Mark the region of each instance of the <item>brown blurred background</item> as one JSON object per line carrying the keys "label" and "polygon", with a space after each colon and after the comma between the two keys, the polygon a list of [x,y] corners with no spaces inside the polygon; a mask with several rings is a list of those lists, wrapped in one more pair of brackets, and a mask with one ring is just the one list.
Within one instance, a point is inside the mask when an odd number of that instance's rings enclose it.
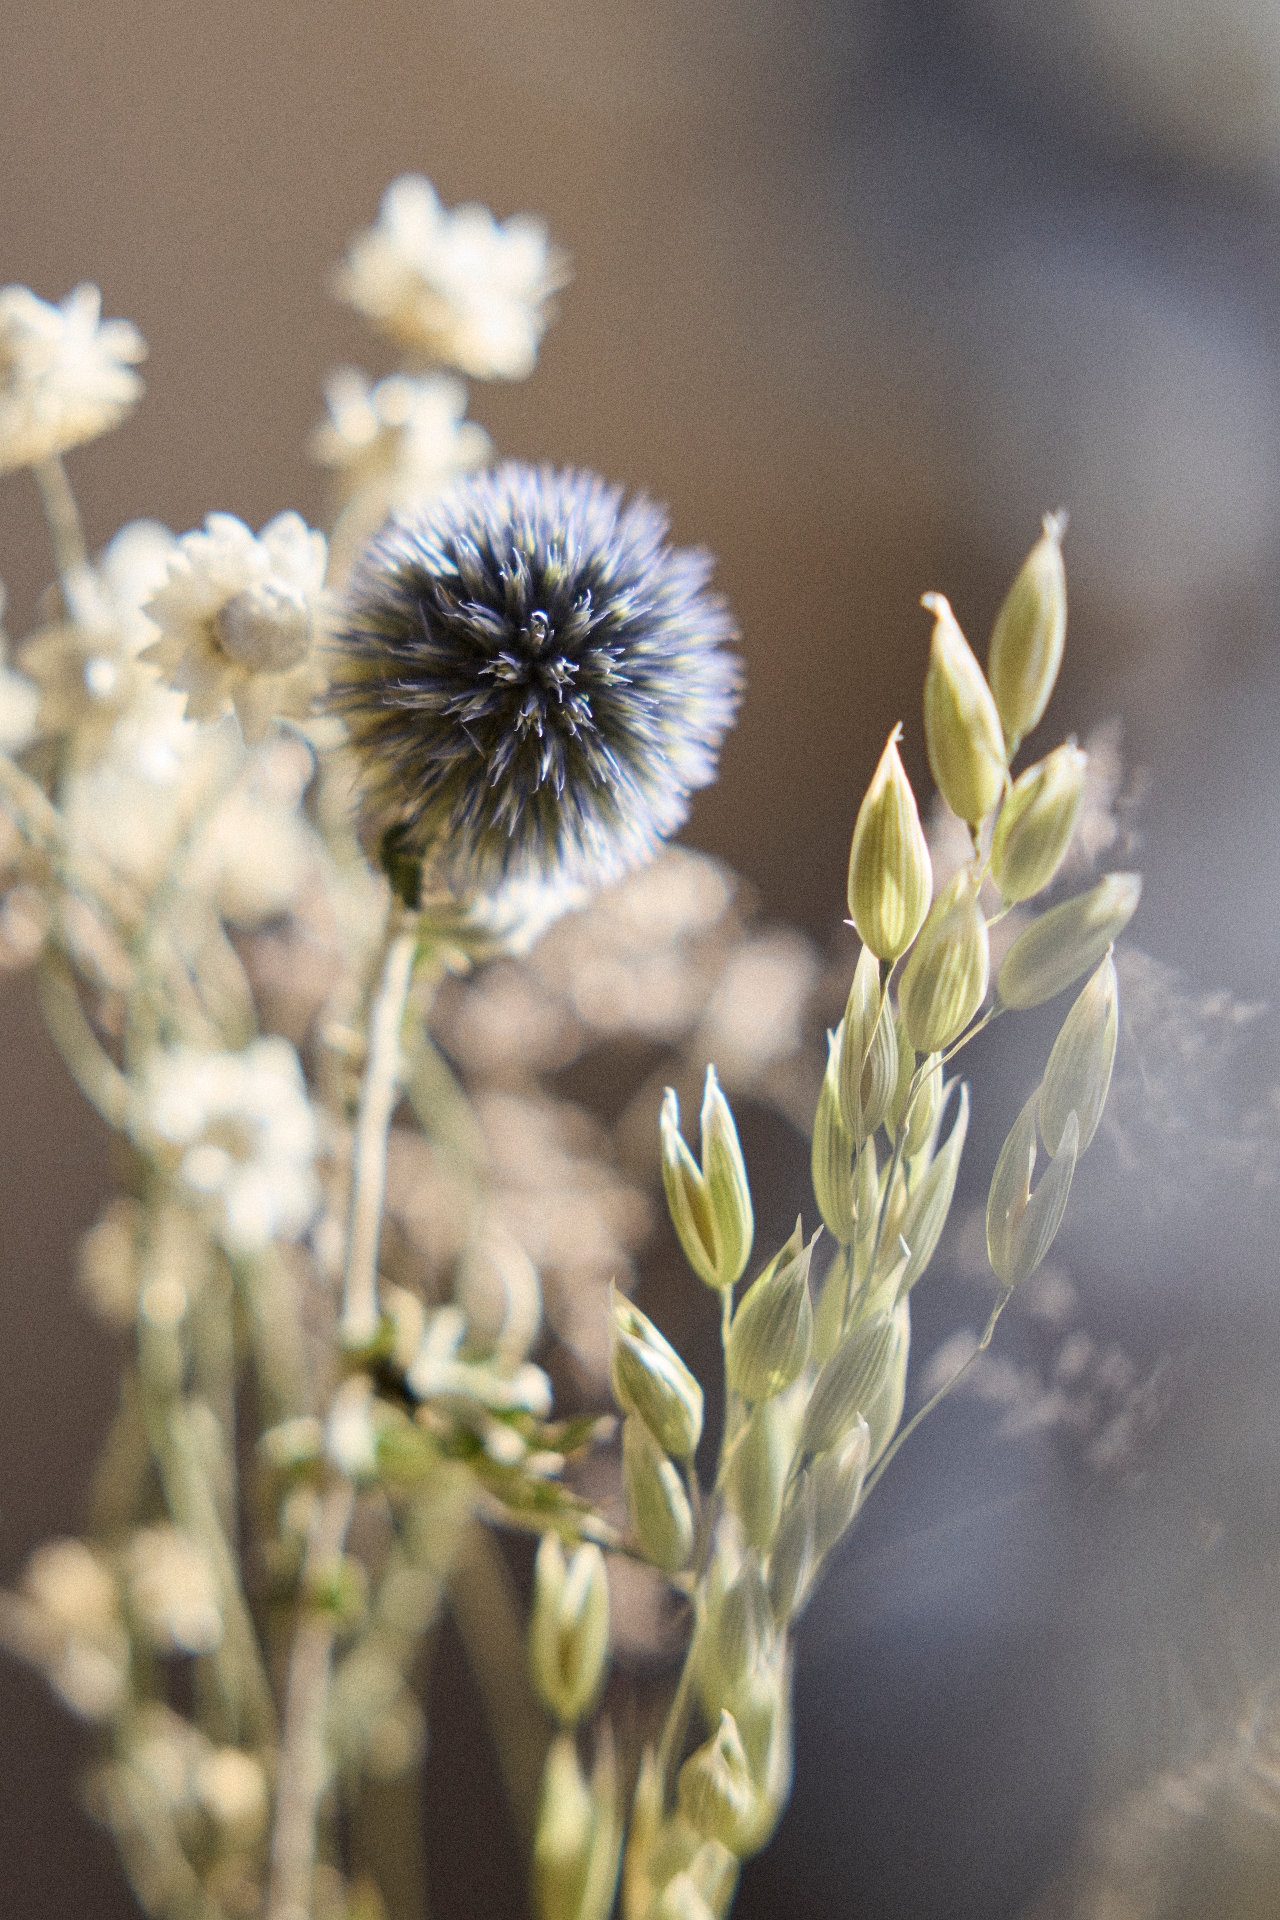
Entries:
{"label": "brown blurred background", "polygon": [[[744,631],[750,695],[717,787],[699,801],[688,837],[745,872],[770,916],[833,937],[855,804],[891,724],[903,717],[912,774],[924,775],[917,701],[928,633],[920,591],[945,589],[977,647],[1045,509],[1070,507],[1071,647],[1046,728],[1055,739],[1121,713],[1130,762],[1149,767],[1138,941],[1187,980],[1150,1013],[1160,1060],[1130,1053],[1137,1147],[1082,1180],[1063,1254],[1088,1338],[1169,1381],[1172,1409],[1123,1473],[1104,1473],[1048,1418],[1017,1436],[992,1404],[959,1403],[929,1429],[814,1608],[800,1654],[798,1792],[778,1842],[746,1878],[742,1914],[1017,1914],[1068,1864],[1082,1821],[1100,1799],[1207,1752],[1280,1653],[1280,1339],[1270,1187],[1276,1136],[1274,1032],[1240,1008],[1273,992],[1277,922],[1276,603],[1280,572],[1280,6],[1273,0],[694,0],[439,0],[198,7],[49,0],[7,14],[0,50],[0,276],[55,299],[85,277],[149,339],[148,400],[130,423],[71,461],[94,545],[139,514],[184,531],[217,507],[259,524],[285,505],[321,517],[325,479],[303,456],[332,363],[386,364],[326,291],[329,269],[397,172],[425,171],[445,198],[541,214],[577,269],[530,383],[473,390],[473,409],[505,453],[589,465],[669,502],[678,538],[710,545]],[[87,1474],[111,1404],[113,1355],[69,1292],[70,1253],[109,1182],[108,1153],[41,1039],[25,984],[2,992],[4,1240],[0,1573],[11,1578],[36,1540],[80,1524]],[[75,1808],[78,1735],[31,1677],[0,1672],[0,1914],[131,1913],[109,1850]],[[25,481],[0,481],[0,567],[18,637],[50,572],[44,533]],[[440,1913],[505,1913],[517,1882],[474,1875],[456,1847],[437,1869]],[[922,1356],[983,1305],[961,1262],[935,1284],[916,1339]],[[433,1718],[440,1746],[467,1713],[446,1685]],[[1030,1367],[1038,1336],[1029,1314],[1009,1346]],[[989,1167],[1003,1116],[974,1145]]]}

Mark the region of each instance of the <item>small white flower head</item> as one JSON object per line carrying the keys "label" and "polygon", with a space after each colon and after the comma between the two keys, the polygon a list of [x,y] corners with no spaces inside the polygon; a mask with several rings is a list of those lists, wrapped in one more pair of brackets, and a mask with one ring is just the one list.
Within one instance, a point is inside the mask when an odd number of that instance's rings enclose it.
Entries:
{"label": "small white flower head", "polygon": [[325,392],[329,418],[314,431],[310,447],[316,460],[336,473],[342,503],[368,492],[372,519],[376,496],[377,518],[436,493],[456,474],[483,465],[492,453],[489,437],[478,424],[465,419],[467,396],[463,383],[446,375],[390,375],[374,384],[358,369],[340,368],[327,380]]}
{"label": "small white flower head", "polygon": [[30,636],[22,645],[19,663],[39,688],[39,729],[45,736],[76,731],[74,758],[80,765],[96,756],[113,724],[140,696],[156,687],[155,669],[137,665],[139,654],[157,638],[157,628],[142,610],[147,600],[164,583],[177,543],[174,535],[158,522],[141,520],[123,526],[92,566],[78,578],[74,617],[59,617]]}
{"label": "small white flower head", "polygon": [[261,1252],[274,1240],[293,1240],[306,1230],[319,1204],[320,1192],[314,1165],[318,1134],[297,1054],[286,1040],[275,1036],[255,1041],[240,1053],[205,1054],[185,1047],[153,1055],[142,1078],[133,1128],[138,1144],[162,1160],[173,1160],[179,1184],[214,1210],[222,1243],[235,1256]]}
{"label": "small white flower head", "polygon": [[499,224],[485,207],[473,204],[444,209],[429,180],[405,174],[386,190],[377,224],[354,238],[338,278],[338,295],[399,342],[431,360],[479,378],[523,379],[532,371],[549,316],[548,300],[569,279],[568,256],[550,244],[544,224],[528,216],[514,216]]}
{"label": "small white flower head", "polygon": [[130,1541],[124,1562],[130,1610],[145,1636],[159,1649],[197,1654],[212,1652],[222,1641],[223,1621],[215,1577],[207,1556],[196,1541],[172,1525],[137,1530]]}
{"label": "small white flower head", "polygon": [[315,766],[307,745],[294,735],[268,739],[248,757],[242,778],[205,818],[191,851],[188,884],[212,902],[222,919],[242,928],[257,925],[286,913],[315,872],[319,841],[299,808]]}
{"label": "small white flower head", "polygon": [[92,439],[118,424],[141,396],[143,383],[132,367],[146,356],[146,345],[136,327],[124,320],[101,321],[101,295],[96,287],[82,283],[57,306],[41,300],[27,287],[11,286],[0,289],[0,472],[31,465]]}
{"label": "small white flower head", "polygon": [[161,638],[141,656],[159,667],[167,684],[186,695],[186,715],[192,721],[217,718],[233,703],[247,741],[261,740],[275,715],[303,717],[326,682],[320,648],[327,618],[327,598],[323,590],[328,548],[323,534],[308,529],[298,513],[284,512],[255,535],[235,515],[209,514],[203,530],[183,535],[169,564],[167,578],[146,604],[145,611],[161,630]]}
{"label": "small white flower head", "polygon": [[23,1577],[24,1644],[68,1706],[82,1717],[93,1721],[108,1718],[120,1705],[127,1691],[129,1651],[120,1615],[118,1585],[107,1565],[84,1542],[62,1538],[44,1544],[32,1555]]}

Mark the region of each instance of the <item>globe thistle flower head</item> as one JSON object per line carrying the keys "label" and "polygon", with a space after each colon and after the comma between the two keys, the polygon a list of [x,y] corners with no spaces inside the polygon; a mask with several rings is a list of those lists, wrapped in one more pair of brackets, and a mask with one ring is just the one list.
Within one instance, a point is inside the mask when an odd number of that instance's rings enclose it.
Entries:
{"label": "globe thistle flower head", "polygon": [[645,862],[685,820],[691,793],[714,780],[718,750],[735,714],[741,685],[734,624],[724,599],[706,589],[713,562],[705,552],[666,545],[667,516],[643,496],[624,504],[621,490],[588,473],[510,464],[460,481],[410,519],[394,522],[370,544],[357,567],[332,681],[359,763],[367,829],[423,863],[455,892],[487,891],[524,878],[600,885]]}

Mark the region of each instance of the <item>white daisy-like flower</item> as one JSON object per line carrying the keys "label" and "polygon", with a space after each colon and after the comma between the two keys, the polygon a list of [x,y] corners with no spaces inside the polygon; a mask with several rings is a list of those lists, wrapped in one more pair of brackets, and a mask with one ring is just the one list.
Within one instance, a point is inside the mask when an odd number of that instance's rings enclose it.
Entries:
{"label": "white daisy-like flower", "polygon": [[524,379],[532,370],[549,317],[548,300],[569,278],[568,256],[550,243],[543,223],[528,216],[514,216],[499,224],[485,207],[473,204],[444,209],[429,180],[407,174],[393,182],[384,195],[377,224],[354,238],[338,280],[338,295],[398,341],[436,361],[479,378]]}
{"label": "white daisy-like flower", "polygon": [[177,1180],[195,1200],[204,1200],[214,1210],[222,1242],[232,1254],[247,1255],[263,1251],[274,1240],[294,1240],[307,1228],[319,1204],[320,1190],[314,1167],[318,1131],[296,1051],[283,1037],[261,1038],[239,1053],[207,1054],[183,1047],[153,1055],[141,1078],[133,1127],[136,1140],[158,1158],[174,1160]]}
{"label": "white daisy-like flower", "polygon": [[132,323],[122,320],[101,321],[101,297],[97,287],[82,283],[57,306],[43,301],[25,286],[0,288],[0,472],[31,465],[92,439],[118,424],[141,396],[144,385],[132,366],[146,357],[146,344]]}
{"label": "white daisy-like flower", "polygon": [[395,373],[371,385],[367,374],[350,367],[336,370],[325,386],[329,418],[314,431],[310,447],[317,462],[336,471],[343,504],[358,494],[369,494],[371,516],[376,494],[378,518],[442,489],[453,475],[483,465],[492,453],[489,436],[479,425],[465,419],[467,396],[463,383],[446,375],[409,376]]}
{"label": "white daisy-like flower", "polygon": [[303,717],[326,682],[321,646],[329,614],[324,586],[328,543],[293,511],[278,515],[255,536],[236,516],[216,513],[206,517],[204,529],[183,535],[169,564],[167,578],[144,608],[162,635],[141,657],[156,664],[169,685],[186,695],[186,715],[195,721],[216,718],[233,703],[247,741],[261,740],[275,715]]}

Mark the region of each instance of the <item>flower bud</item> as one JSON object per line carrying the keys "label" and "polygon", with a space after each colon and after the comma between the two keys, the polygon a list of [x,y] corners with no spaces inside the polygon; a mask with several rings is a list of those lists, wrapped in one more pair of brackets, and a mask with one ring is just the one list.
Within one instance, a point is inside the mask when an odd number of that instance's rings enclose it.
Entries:
{"label": "flower bud", "polygon": [[681,1870],[666,1883],[654,1907],[642,1910],[653,1920],[718,1920],[717,1911],[707,1899],[688,1870]]}
{"label": "flower bud", "polygon": [[959,1037],[982,1003],[988,988],[990,963],[988,935],[973,874],[966,868],[957,873],[935,900],[920,935],[906,963],[899,987],[899,1003],[909,1042],[918,1053],[940,1052]]}
{"label": "flower bud", "polygon": [[[706,1840],[695,1852],[687,1865],[668,1882],[653,1913],[653,1920],[725,1920],[737,1886],[739,1863],[735,1855],[717,1840]],[[626,1913],[648,1911],[623,1902]]]}
{"label": "flower bud", "polygon": [[1067,616],[1065,575],[1060,544],[1067,524],[1065,514],[1044,517],[1042,537],[1028,555],[997,615],[988,652],[988,676],[1011,757],[1019,741],[1035,727],[1043,715],[1057,678],[1062,656]]}
{"label": "flower bud", "polygon": [[1004,902],[1013,903],[1031,898],[1050,883],[1068,849],[1080,809],[1088,757],[1070,740],[1018,776],[996,821],[991,848],[990,870]]}
{"label": "flower bud", "polygon": [[814,1191],[824,1224],[840,1245],[852,1243],[856,1225],[852,1186],[853,1139],[846,1128],[840,1106],[839,1066],[843,1042],[843,1022],[834,1035],[828,1032],[828,1061],[816,1109],[811,1151],[811,1168]]}
{"label": "flower bud", "polygon": [[899,1285],[901,1293],[907,1293],[924,1271],[938,1244],[950,1210],[967,1130],[969,1107],[967,1087],[961,1086],[957,1115],[945,1144],[935,1155],[912,1191],[898,1229],[901,1238],[909,1249],[909,1257]]}
{"label": "flower bud", "polygon": [[740,1521],[747,1543],[763,1554],[772,1547],[778,1524],[783,1493],[795,1450],[795,1420],[789,1404],[776,1396],[756,1403],[744,1430],[734,1445],[726,1472],[726,1496],[729,1507]]}
{"label": "flower bud", "polygon": [[673,1347],[645,1315],[611,1285],[611,1378],[616,1399],[624,1412],[639,1414],[664,1452],[685,1459],[695,1451],[702,1431],[703,1396],[701,1387]]}
{"label": "flower bud", "polygon": [[932,866],[914,795],[897,751],[901,725],[894,728],[860,808],[852,840],[848,878],[848,903],[851,920],[867,948],[880,960],[895,961],[910,947],[927,913],[932,891]]}
{"label": "flower bud", "polygon": [[624,1490],[631,1528],[647,1559],[665,1573],[674,1573],[687,1564],[694,1544],[694,1525],[691,1509],[676,1467],[658,1445],[642,1419],[634,1413],[624,1421],[622,1444]]}
{"label": "flower bud", "polygon": [[1012,943],[1001,966],[998,981],[998,997],[1004,1006],[1018,1010],[1033,1007],[1055,996],[1100,960],[1134,915],[1141,894],[1142,878],[1138,873],[1110,873],[1087,892],[1046,911]]}
{"label": "flower bud", "polygon": [[949,808],[962,820],[974,827],[991,812],[1004,789],[1006,766],[1004,734],[997,706],[980,667],[942,594],[925,594],[922,604],[936,615],[924,688],[924,722],[928,755],[936,784]]}
{"label": "flower bud", "polygon": [[533,1881],[536,1905],[541,1920],[580,1920],[590,1861],[596,1813],[571,1733],[561,1733],[553,1740],[547,1754],[535,1830],[533,1853]]}
{"label": "flower bud", "polygon": [[1033,1195],[1030,1186],[1037,1158],[1036,1111],[1041,1096],[1038,1088],[1023,1108],[1002,1149],[990,1186],[986,1215],[987,1248],[992,1269],[1001,1284],[1010,1288],[1026,1280],[1044,1259],[1061,1222],[1077,1158],[1079,1134],[1076,1112],[1068,1113],[1058,1148]]}
{"label": "flower bud", "polygon": [[590,1543],[578,1547],[567,1564],[559,1538],[550,1531],[542,1536],[535,1564],[534,1596],[529,1631],[529,1658],[533,1681],[544,1703],[564,1725],[572,1725],[583,1716],[598,1691],[605,1668],[609,1634],[609,1595],[604,1560],[599,1548]]}
{"label": "flower bud", "polygon": [[674,1089],[666,1089],[660,1122],[664,1182],[669,1211],[687,1258],[700,1278],[718,1291],[733,1286],[742,1275],[750,1255],[754,1226],[749,1186],[733,1116],[717,1082],[714,1067],[708,1066],[701,1118],[701,1168],[695,1163],[679,1131],[679,1106]]}
{"label": "flower bud", "polygon": [[882,1121],[890,1107],[898,1079],[898,1046],[892,1011],[881,990],[878,963],[870,948],[864,945],[857,964],[841,1028],[842,1041],[839,1068],[840,1105],[845,1128],[860,1146]]}
{"label": "flower bud", "polygon": [[715,1839],[735,1853],[744,1843],[754,1824],[756,1793],[747,1758],[734,1717],[728,1710],[722,1710],[719,1729],[714,1737],[687,1759],[681,1769],[676,1790],[680,1812],[692,1828],[706,1839]]}
{"label": "flower bud", "polygon": [[870,1459],[871,1435],[866,1420],[859,1419],[836,1445],[816,1458],[807,1472],[812,1491],[815,1556],[820,1562],[836,1543],[855,1517]]}
{"label": "flower bud", "polygon": [[734,1315],[726,1351],[726,1371],[730,1386],[748,1400],[759,1401],[771,1398],[793,1382],[807,1363],[812,1339],[812,1309],[807,1285],[814,1241],[804,1244],[799,1218],[792,1236],[752,1285]]}
{"label": "flower bud", "polygon": [[768,1592],[774,1618],[779,1628],[785,1628],[802,1607],[817,1568],[816,1528],[814,1493],[810,1474],[807,1470],[802,1476],[781,1523],[769,1570]]}
{"label": "flower bud", "polygon": [[1118,982],[1110,951],[1077,998],[1051,1050],[1040,1092],[1038,1115],[1041,1136],[1050,1155],[1059,1149],[1070,1112],[1076,1113],[1079,1129],[1078,1157],[1083,1154],[1093,1138],[1104,1107],[1112,1075],[1118,1036]]}
{"label": "flower bud", "polygon": [[858,1324],[817,1376],[802,1423],[798,1451],[805,1455],[822,1453],[842,1439],[873,1400],[881,1384],[893,1347],[892,1320],[890,1314],[880,1311]]}

